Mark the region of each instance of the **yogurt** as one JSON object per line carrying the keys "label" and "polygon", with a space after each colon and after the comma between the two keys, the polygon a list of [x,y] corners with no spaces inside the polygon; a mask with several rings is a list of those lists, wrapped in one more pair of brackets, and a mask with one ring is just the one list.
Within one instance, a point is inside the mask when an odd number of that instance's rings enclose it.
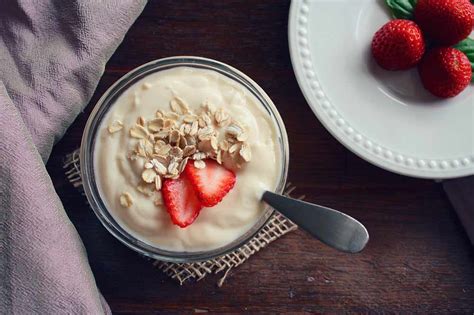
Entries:
{"label": "yogurt", "polygon": [[[215,71],[186,67],[176,67],[149,75],[134,84],[121,95],[107,112],[99,128],[94,147],[94,163],[95,175],[100,195],[110,213],[122,228],[136,238],[152,246],[165,250],[183,252],[209,251],[227,245],[247,232],[262,216],[266,206],[260,199],[265,190],[275,190],[282,171],[280,145],[276,126],[272,119],[254,95],[239,83]],[[131,158],[130,153],[136,145],[136,140],[131,139],[129,131],[141,117],[148,119],[154,118],[158,109],[164,112],[170,111],[170,101],[177,97],[184,101],[191,110],[197,111],[205,104],[212,104],[217,110],[224,109],[230,117],[244,125],[248,136],[246,141],[251,149],[252,159],[235,170],[236,184],[220,203],[213,207],[203,208],[195,222],[186,228],[181,228],[173,224],[165,206],[154,201],[162,193],[157,191],[152,194],[145,194],[137,189],[143,181],[141,174],[145,161]],[[116,126],[118,121],[121,125],[110,133],[110,126]],[[124,207],[124,192],[129,203]]]}

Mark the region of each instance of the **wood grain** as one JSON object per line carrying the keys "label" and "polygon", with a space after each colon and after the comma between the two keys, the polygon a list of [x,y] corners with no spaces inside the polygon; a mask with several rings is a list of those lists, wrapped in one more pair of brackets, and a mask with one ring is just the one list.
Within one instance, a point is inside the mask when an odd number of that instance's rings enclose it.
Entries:
{"label": "wood grain", "polygon": [[[373,166],[352,154],[328,134],[312,113],[298,87],[292,69],[287,46],[287,23],[289,2],[281,0],[239,1],[169,1],[150,1],[107,66],[104,75],[91,102],[55,148],[48,165],[55,186],[70,217],[83,239],[98,286],[115,313],[192,313],[198,310],[219,313],[320,313],[324,312],[387,313],[474,313],[474,253],[458,220],[440,186],[432,181],[408,178],[393,174]],[[261,85],[277,106],[287,127],[291,146],[290,180],[298,187],[297,194],[306,194],[308,200],[346,211],[366,224],[372,238],[366,250],[358,255],[343,254],[324,246],[301,231],[291,233],[256,255],[249,261],[231,273],[223,288],[217,288],[215,276],[182,287],[153,268],[150,263],[122,245],[105,231],[81,197],[66,181],[61,166],[64,155],[79,146],[84,124],[95,102],[110,85],[129,70],[151,60],[174,55],[195,55],[213,58],[228,63],[245,72]]]}

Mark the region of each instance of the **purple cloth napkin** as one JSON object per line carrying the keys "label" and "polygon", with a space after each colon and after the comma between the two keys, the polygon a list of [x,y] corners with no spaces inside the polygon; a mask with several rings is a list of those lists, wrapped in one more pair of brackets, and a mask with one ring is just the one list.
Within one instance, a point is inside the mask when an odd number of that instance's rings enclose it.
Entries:
{"label": "purple cloth napkin", "polygon": [[471,176],[462,178],[443,181],[443,187],[455,209],[470,239],[472,244],[474,245],[474,176]]}
{"label": "purple cloth napkin", "polygon": [[105,64],[145,5],[145,0],[91,0],[87,1],[75,0],[0,0],[0,314],[51,314],[78,313],[89,314],[110,313],[110,310],[98,291],[81,241],[74,227],[67,217],[52,184],[44,165],[50,154],[53,144],[61,138],[67,128],[88,102],[104,70]]}

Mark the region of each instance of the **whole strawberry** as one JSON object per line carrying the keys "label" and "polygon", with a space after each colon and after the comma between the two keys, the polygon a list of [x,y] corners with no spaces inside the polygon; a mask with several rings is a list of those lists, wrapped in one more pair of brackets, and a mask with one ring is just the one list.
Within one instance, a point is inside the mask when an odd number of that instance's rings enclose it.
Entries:
{"label": "whole strawberry", "polygon": [[421,59],[425,50],[425,44],[421,30],[414,22],[407,20],[398,19],[390,21],[376,32],[373,38],[371,47],[372,53],[377,63],[382,67],[388,70],[401,70],[408,69],[416,65]]}
{"label": "whole strawberry", "polygon": [[427,53],[421,62],[418,68],[421,80],[426,89],[436,96],[443,98],[454,97],[463,91],[470,83],[472,76],[472,69],[469,61],[466,55],[457,49],[448,47],[441,48],[435,48]]}
{"label": "whole strawberry", "polygon": [[418,0],[414,14],[414,20],[420,27],[427,38],[431,39],[438,44],[448,46],[455,44],[466,38],[472,31],[474,20],[474,11],[469,0]]}

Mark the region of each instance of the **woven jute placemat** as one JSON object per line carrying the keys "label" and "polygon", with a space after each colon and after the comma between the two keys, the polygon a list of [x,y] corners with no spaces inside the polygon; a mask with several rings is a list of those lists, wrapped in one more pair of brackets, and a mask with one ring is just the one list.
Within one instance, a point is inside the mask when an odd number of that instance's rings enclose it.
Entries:
{"label": "woven jute placemat", "polygon": [[[194,280],[198,281],[210,274],[214,274],[223,273],[217,284],[222,286],[227,276],[231,270],[239,266],[248,260],[254,254],[282,236],[296,229],[296,225],[279,213],[275,213],[255,236],[244,245],[230,253],[207,261],[190,263],[170,263],[151,259],[153,265],[164,272],[168,276],[178,281],[181,285],[187,281]],[[84,195],[81,176],[79,158],[79,148],[73,152],[67,155],[63,165],[68,181]],[[294,191],[295,187],[288,183],[285,190],[285,195],[289,196]],[[303,199],[303,196],[297,199]]]}

